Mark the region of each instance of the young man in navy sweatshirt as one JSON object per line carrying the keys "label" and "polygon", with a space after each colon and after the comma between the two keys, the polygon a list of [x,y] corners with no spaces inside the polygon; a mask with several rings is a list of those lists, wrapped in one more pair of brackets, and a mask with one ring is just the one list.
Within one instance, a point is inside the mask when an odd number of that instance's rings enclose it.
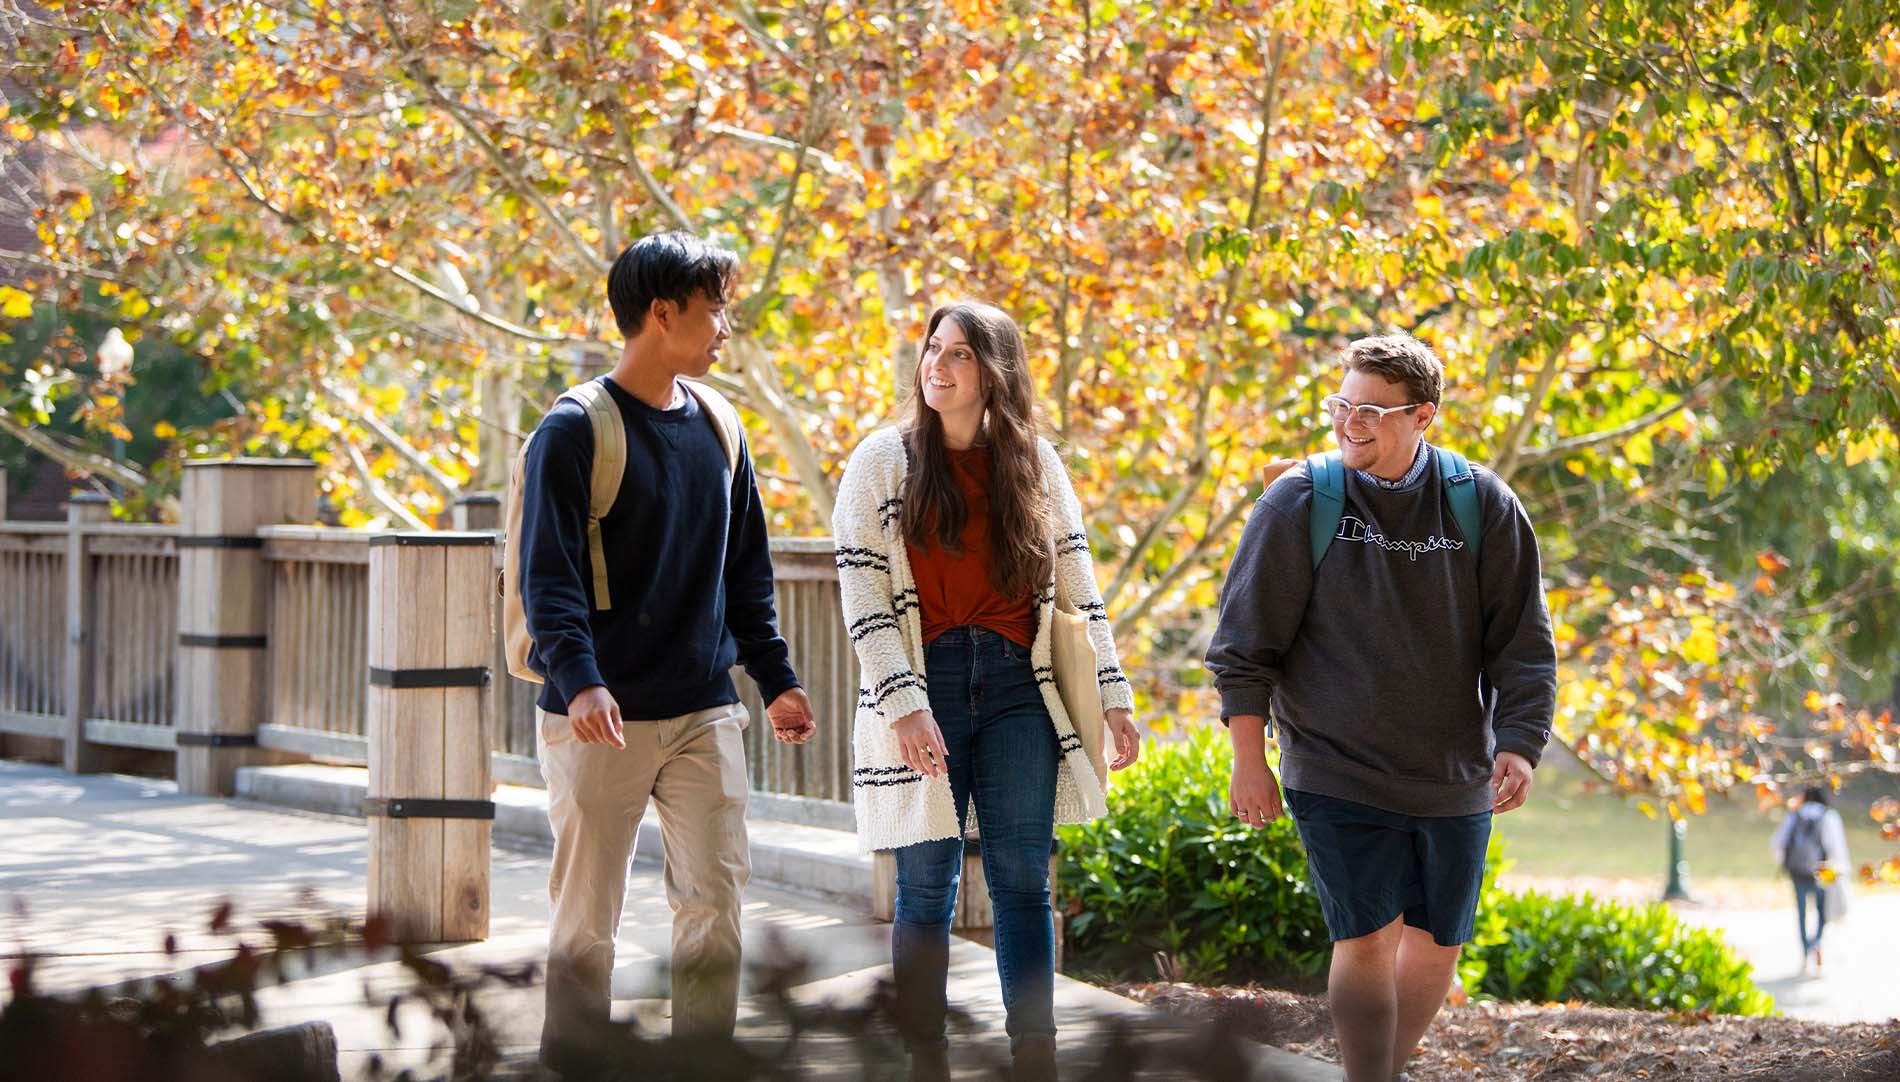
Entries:
{"label": "young man in navy sweatshirt", "polygon": [[618,364],[602,379],[625,425],[626,466],[619,494],[599,525],[611,607],[597,609],[588,521],[594,435],[582,406],[563,400],[545,416],[529,445],[522,491],[521,594],[536,666],[547,678],[537,709],[538,747],[555,841],[550,887],[552,908],[542,1058],[554,1067],[579,1054],[608,1014],[614,946],[637,828],[649,802],[658,810],[663,831],[668,901],[673,910],[672,1005],[674,1033],[731,1034],[739,979],[741,893],[749,877],[743,729],[749,719],[727,672],[737,661],[758,685],[776,738],[800,744],[816,732],[811,710],[779,634],[765,520],[748,455],[742,446],[732,469],[713,418],[679,379],[704,376],[731,333],[724,312],[737,262],[734,255],[682,232],[645,237],[620,253],[607,278],[608,299],[625,342]]}
{"label": "young man in navy sweatshirt", "polygon": [[1265,756],[1266,717],[1274,718],[1288,808],[1298,828],[1334,948],[1328,993],[1348,1082],[1385,1082],[1398,1076],[1450,990],[1460,945],[1471,938],[1492,816],[1523,804],[1555,707],[1555,648],[1542,589],[1536,536],[1518,499],[1495,473],[1473,467],[1479,538],[1464,537],[1440,472],[1439,451],[1422,440],[1438,409],[1443,367],[1429,347],[1403,334],[1357,340],[1345,349],[1340,392],[1324,400],[1343,457],[1344,511],[1317,567],[1309,529],[1316,490],[1306,469],[1270,485],[1251,514],[1224,587],[1217,630],[1208,654],[1235,750],[1229,798],[1237,818],[1259,828],[1280,817],[1283,800]]}

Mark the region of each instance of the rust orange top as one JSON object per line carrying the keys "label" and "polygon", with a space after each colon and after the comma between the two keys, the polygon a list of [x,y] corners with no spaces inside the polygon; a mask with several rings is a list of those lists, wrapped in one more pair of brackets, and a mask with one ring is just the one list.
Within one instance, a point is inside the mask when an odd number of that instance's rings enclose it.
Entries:
{"label": "rust orange top", "polygon": [[947,553],[933,536],[926,548],[907,543],[907,552],[919,596],[923,640],[928,643],[954,627],[973,625],[983,627],[1028,648],[1033,642],[1037,623],[1032,595],[1013,600],[1003,597],[991,583],[988,572],[991,459],[987,448],[976,447],[949,453],[955,479],[968,507],[968,516],[960,537],[960,553]]}

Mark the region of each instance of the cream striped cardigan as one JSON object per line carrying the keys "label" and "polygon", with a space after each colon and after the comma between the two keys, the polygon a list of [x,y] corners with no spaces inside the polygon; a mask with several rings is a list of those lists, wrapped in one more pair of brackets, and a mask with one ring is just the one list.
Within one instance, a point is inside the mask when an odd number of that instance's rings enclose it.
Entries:
{"label": "cream striped cardigan", "polygon": [[[832,520],[845,623],[862,668],[853,735],[853,790],[860,845],[869,851],[957,836],[957,820],[947,776],[925,777],[904,765],[891,724],[912,711],[928,708],[919,599],[899,524],[907,456],[900,431],[887,427],[868,436],[853,453],[843,477]],[[1051,442],[1038,440],[1044,480],[1056,529],[1054,569],[1037,599],[1038,613],[1031,658],[1062,754],[1054,797],[1056,823],[1082,822],[1106,814],[1105,796],[1059,697],[1053,677],[1050,634],[1057,595],[1087,617],[1099,665],[1098,678],[1104,709],[1132,708],[1132,691],[1119,665],[1113,637],[1097,584],[1080,508],[1065,467]]]}

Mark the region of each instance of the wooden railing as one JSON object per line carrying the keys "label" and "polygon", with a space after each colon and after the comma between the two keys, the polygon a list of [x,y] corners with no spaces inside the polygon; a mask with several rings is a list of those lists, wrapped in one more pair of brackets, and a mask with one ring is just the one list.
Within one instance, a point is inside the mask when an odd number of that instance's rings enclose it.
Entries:
{"label": "wooden railing", "polygon": [[0,622],[0,728],[24,734],[54,737],[60,735],[64,712],[63,685],[66,660],[66,572],[67,525],[60,523],[0,523],[0,608],[6,615]]}
{"label": "wooden railing", "polygon": [[[747,759],[753,791],[848,805],[851,799],[851,725],[858,694],[858,664],[845,632],[831,540],[821,539],[774,539],[772,546],[780,630],[790,649],[792,662],[812,702],[819,733],[805,745],[787,746],[771,738],[757,691],[748,678],[739,681],[743,701],[751,708],[755,721],[747,733]],[[825,825],[848,825],[848,809],[824,816]]]}
{"label": "wooden railing", "polygon": [[[65,523],[0,523],[0,732],[72,740],[77,724],[90,744],[157,749],[173,748],[180,651],[178,527],[85,521]],[[365,720],[368,682],[369,544],[373,531],[283,525],[258,528],[268,585],[265,705],[256,738],[259,746],[325,761],[362,764],[368,759]],[[792,748],[772,740],[756,690],[739,670],[734,675],[756,722],[747,730],[748,766],[754,792],[778,811],[833,825],[849,825],[851,720],[856,701],[857,663],[844,632],[831,546],[828,539],[775,539],[773,544],[780,626],[819,720],[819,734],[808,744]],[[483,720],[497,780],[539,786],[533,719],[538,686],[507,677],[501,654],[499,598],[492,598],[497,634],[493,663],[496,687]],[[65,685],[76,671],[89,679],[83,725],[69,717]],[[84,583],[71,582],[67,555],[82,551]],[[90,649],[86,665],[74,670],[69,650]],[[84,611],[68,611],[77,597]]]}
{"label": "wooden railing", "polygon": [[369,531],[297,526],[276,526],[260,529],[270,581],[267,720],[258,731],[262,746],[343,762],[366,763],[366,724]]}
{"label": "wooden railing", "polygon": [[174,526],[102,523],[85,526],[91,606],[90,639],[93,651],[91,703],[85,725],[86,739],[92,743],[159,748],[172,747],[176,645],[178,636],[178,565]]}

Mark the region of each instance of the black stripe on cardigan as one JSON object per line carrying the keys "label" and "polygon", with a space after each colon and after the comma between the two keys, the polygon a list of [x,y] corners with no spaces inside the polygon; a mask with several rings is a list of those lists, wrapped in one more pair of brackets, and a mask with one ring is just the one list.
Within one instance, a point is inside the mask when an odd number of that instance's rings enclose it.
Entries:
{"label": "black stripe on cardigan", "polygon": [[913,784],[924,780],[921,775],[914,775],[907,777],[902,777],[867,779],[854,779],[853,787],[880,787]]}

